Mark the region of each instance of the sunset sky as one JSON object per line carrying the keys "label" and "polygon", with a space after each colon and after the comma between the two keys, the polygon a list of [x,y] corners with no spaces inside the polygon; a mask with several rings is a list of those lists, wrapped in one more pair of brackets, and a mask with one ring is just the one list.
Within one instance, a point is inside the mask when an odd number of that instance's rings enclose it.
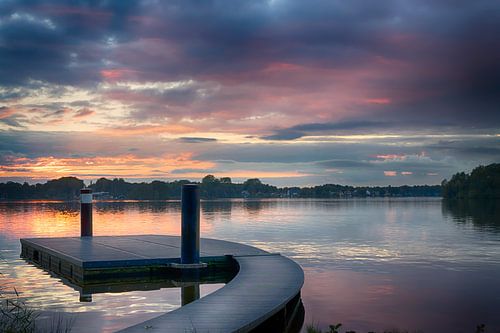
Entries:
{"label": "sunset sky", "polygon": [[0,6],[0,182],[9,180],[34,182],[71,175],[87,180],[120,177],[133,181],[186,179],[197,180],[207,174],[232,177],[234,181],[256,177],[275,185],[311,185],[329,183],[364,185],[437,184],[457,171],[470,171],[474,166],[500,161],[500,1],[280,1],[57,1],[1,1]]}

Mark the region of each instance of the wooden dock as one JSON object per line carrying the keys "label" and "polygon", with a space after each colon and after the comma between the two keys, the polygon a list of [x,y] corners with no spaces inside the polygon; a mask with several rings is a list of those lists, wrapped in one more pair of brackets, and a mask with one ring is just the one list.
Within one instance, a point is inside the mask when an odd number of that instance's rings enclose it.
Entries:
{"label": "wooden dock", "polygon": [[[21,239],[22,251],[21,256],[61,276],[78,285],[99,282],[105,277],[122,276],[137,276],[154,273],[156,271],[162,272],[169,264],[179,263],[180,251],[180,236],[141,235],[139,236],[108,236],[86,237],[40,238]],[[228,260],[228,256],[269,254],[267,252],[253,247],[232,242],[204,238],[200,240],[202,261],[212,266]]]}
{"label": "wooden dock", "polygon": [[[301,309],[300,292],[304,279],[303,271],[295,262],[278,254],[272,254],[257,248],[237,243],[219,240],[202,238],[200,241],[201,261],[208,263],[208,271],[222,267],[227,267],[228,263],[237,264],[236,276],[222,288],[211,294],[175,310],[126,329],[121,332],[247,332],[265,329],[280,332],[289,332],[294,318]],[[136,277],[149,276],[154,273],[171,274],[170,264],[179,262],[181,241],[179,236],[141,235],[139,236],[108,236],[86,237],[42,238],[21,239],[22,249],[22,257],[81,286],[86,286],[98,283],[102,284],[103,279],[115,279],[130,276]]]}

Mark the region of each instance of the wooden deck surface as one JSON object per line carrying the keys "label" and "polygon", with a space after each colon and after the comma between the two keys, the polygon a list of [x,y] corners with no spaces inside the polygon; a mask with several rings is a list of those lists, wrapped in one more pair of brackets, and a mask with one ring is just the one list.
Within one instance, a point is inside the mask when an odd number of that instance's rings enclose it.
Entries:
{"label": "wooden deck surface", "polygon": [[[163,235],[139,235],[135,236],[105,236],[83,237],[37,238],[21,239],[22,245],[42,250],[55,256],[66,260],[82,268],[102,268],[165,264],[179,261],[180,253],[180,237]],[[257,248],[233,242],[203,238],[200,241],[200,257],[218,257],[226,255],[250,255],[267,254],[267,252]]]}
{"label": "wooden deck surface", "polygon": [[225,286],[217,291],[194,302],[168,313],[120,331],[124,333],[155,332],[198,332],[222,333],[229,332],[248,332],[284,308],[288,302],[298,295],[303,284],[304,278],[302,269],[291,260],[278,254],[276,255],[241,256],[234,256],[240,266],[240,270],[236,277]]}
{"label": "wooden deck surface", "polygon": [[[272,254],[257,248],[233,242],[202,238],[200,241],[201,259],[231,256],[237,261],[239,268],[237,275],[222,288],[211,294],[173,311],[128,328],[120,332],[248,332],[280,311],[284,310],[285,306],[300,293],[304,278],[302,269],[293,261],[278,254]],[[120,267],[131,267],[168,264],[180,260],[180,236],[148,235],[139,236],[106,236],[21,239],[22,245],[31,251],[36,250],[49,256],[67,261],[83,270],[101,268]]]}

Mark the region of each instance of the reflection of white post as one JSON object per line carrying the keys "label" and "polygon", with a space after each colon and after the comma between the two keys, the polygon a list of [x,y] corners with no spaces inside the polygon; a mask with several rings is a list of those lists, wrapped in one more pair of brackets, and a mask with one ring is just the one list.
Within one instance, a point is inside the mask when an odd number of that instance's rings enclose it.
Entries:
{"label": "reflection of white post", "polygon": [[92,294],[90,293],[87,294],[81,291],[80,290],[80,294],[79,301],[82,302],[92,302]]}
{"label": "reflection of white post", "polygon": [[92,190],[88,188],[84,188],[80,190],[81,212],[81,237],[92,236]]}

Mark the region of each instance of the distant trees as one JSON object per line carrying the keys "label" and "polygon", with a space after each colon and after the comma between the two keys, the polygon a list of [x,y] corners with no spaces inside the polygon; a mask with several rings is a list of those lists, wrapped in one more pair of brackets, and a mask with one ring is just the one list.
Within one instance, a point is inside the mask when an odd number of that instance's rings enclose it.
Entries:
{"label": "distant trees", "polygon": [[69,200],[79,196],[80,189],[84,187],[84,182],[76,177],[63,177],[58,179],[49,181],[42,185],[39,189],[43,195],[47,198],[54,198],[58,199]]}
{"label": "distant trees", "polygon": [[69,200],[73,199],[79,195],[79,190],[84,186],[84,182],[75,177],[63,177],[58,179],[48,181],[44,184],[29,185],[28,183],[19,184],[14,182],[0,183],[0,199],[18,200],[29,199],[46,199]]}
{"label": "distant trees", "polygon": [[176,199],[180,198],[181,185],[191,182],[187,180],[183,180],[171,182],[155,181],[148,183],[143,182],[139,183],[130,183],[121,178],[116,178],[112,180],[101,178],[94,184],[89,186],[95,192],[105,192],[113,198],[118,199],[145,200],[163,200]]}
{"label": "distant trees", "polygon": [[225,177],[219,179],[212,175],[207,175],[202,179],[200,187],[200,194],[202,198],[210,199],[221,198],[236,198],[241,197],[241,184],[233,184],[231,178]]}
{"label": "distant trees", "polygon": [[443,197],[453,199],[478,198],[500,198],[500,163],[496,163],[485,166],[481,166],[477,167],[469,174],[462,172],[455,174],[448,182],[445,178],[442,183],[442,189]]}
{"label": "distant trees", "polygon": [[264,184],[256,178],[246,180],[243,184],[243,197],[280,197],[280,192],[277,187],[268,184]]}
{"label": "distant trees", "polygon": [[[207,175],[200,182],[200,194],[202,199],[235,198],[341,198],[364,197],[398,197],[421,196],[441,196],[441,185],[430,186],[426,185],[421,186],[377,187],[356,187],[333,184],[328,184],[311,187],[289,187],[279,188],[273,185],[265,184],[258,178],[248,179],[242,183],[233,183],[230,177],[217,178],[213,175]],[[103,198],[139,200],[159,200],[180,199],[181,188],[183,184],[190,183],[187,179],[170,182],[158,181],[135,183],[128,182],[121,178],[109,179],[101,178],[89,186],[94,192],[104,194]],[[0,200],[45,199],[72,200],[78,198],[80,189],[84,187],[83,181],[73,177],[64,177],[42,184],[30,185],[26,183],[22,184],[13,182],[0,183]]]}

